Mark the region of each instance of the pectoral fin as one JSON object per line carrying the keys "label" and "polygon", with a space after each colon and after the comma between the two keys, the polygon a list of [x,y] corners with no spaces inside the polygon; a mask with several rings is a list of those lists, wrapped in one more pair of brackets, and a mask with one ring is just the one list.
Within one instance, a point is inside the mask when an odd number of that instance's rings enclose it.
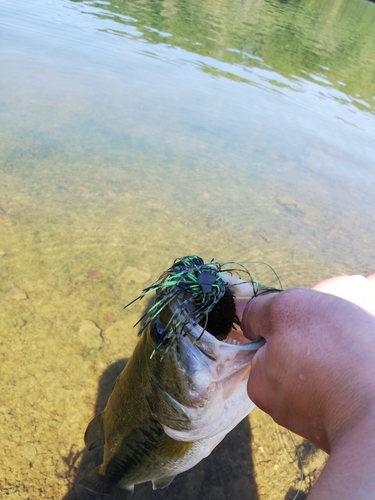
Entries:
{"label": "pectoral fin", "polygon": [[104,437],[102,422],[102,415],[101,413],[95,417],[89,424],[86,430],[84,438],[85,443],[89,451],[96,448],[104,446]]}
{"label": "pectoral fin", "polygon": [[173,480],[176,476],[174,474],[173,476],[169,476],[152,480],[153,489],[155,490],[161,488],[165,488],[170,485]]}
{"label": "pectoral fin", "polygon": [[112,496],[115,500],[131,500],[133,496],[134,490],[134,485],[131,489],[125,490],[121,488],[114,484],[106,478],[95,471],[93,473],[85,477],[80,480],[80,484],[91,491],[96,492],[102,494],[108,494]]}

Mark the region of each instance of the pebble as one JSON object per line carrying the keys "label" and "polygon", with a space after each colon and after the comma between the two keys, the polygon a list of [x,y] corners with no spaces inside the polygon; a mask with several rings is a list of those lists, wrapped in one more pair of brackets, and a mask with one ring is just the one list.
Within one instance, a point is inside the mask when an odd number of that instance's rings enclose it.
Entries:
{"label": "pebble", "polygon": [[103,345],[103,339],[101,335],[102,331],[93,321],[86,319],[85,318],[82,322],[78,332],[78,337],[79,339],[85,347],[91,350],[96,350],[100,349]]}
{"label": "pebble", "polygon": [[29,443],[25,443],[22,447],[22,455],[26,457],[29,460],[31,460],[35,458],[37,454],[37,452],[36,447]]}
{"label": "pebble", "polygon": [[110,313],[108,313],[105,317],[106,322],[112,323],[116,321],[116,316],[114,314]]}
{"label": "pebble", "polygon": [[268,243],[271,243],[272,241],[272,239],[267,236],[263,234],[259,233],[259,234],[262,239]]}
{"label": "pebble", "polygon": [[96,280],[102,281],[103,279],[104,278],[102,273],[98,270],[97,270],[92,269],[87,271],[87,277],[91,279],[98,279]]}
{"label": "pebble", "polygon": [[14,285],[12,285],[7,291],[7,295],[12,299],[18,301],[27,299],[28,297],[26,292],[20,288]]}
{"label": "pebble", "polygon": [[22,328],[26,325],[26,321],[22,319],[19,319],[14,322],[14,326],[17,328]]}

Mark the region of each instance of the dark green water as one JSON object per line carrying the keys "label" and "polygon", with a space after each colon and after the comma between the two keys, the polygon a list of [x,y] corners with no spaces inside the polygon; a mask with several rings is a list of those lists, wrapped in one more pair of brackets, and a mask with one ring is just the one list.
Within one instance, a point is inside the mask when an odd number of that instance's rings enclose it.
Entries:
{"label": "dark green water", "polygon": [[[222,261],[264,260],[276,269],[284,286],[306,286],[336,273],[367,273],[375,267],[375,4],[363,0],[125,1],[86,2],[62,0],[0,1],[0,341],[0,367],[4,388],[0,401],[1,440],[8,458],[0,468],[0,486],[10,498],[61,498],[72,493],[77,470],[66,457],[83,448],[82,435],[93,411],[99,381],[108,366],[131,353],[137,337],[131,328],[142,309],[126,313],[121,308],[177,257],[192,253]],[[225,477],[211,464],[193,475],[200,486],[190,490],[189,481],[163,494],[140,489],[139,498],[179,498],[216,498],[287,498],[287,492],[298,484],[298,468],[290,451],[277,457],[278,449],[265,453],[265,440],[274,438],[257,422],[253,432],[254,469],[246,449],[233,467],[243,472]],[[85,331],[85,319],[95,323],[106,340],[103,344],[94,328]],[[27,298],[14,299],[12,285],[25,291]],[[270,465],[263,455],[275,454]],[[223,455],[237,449],[237,441]]]}

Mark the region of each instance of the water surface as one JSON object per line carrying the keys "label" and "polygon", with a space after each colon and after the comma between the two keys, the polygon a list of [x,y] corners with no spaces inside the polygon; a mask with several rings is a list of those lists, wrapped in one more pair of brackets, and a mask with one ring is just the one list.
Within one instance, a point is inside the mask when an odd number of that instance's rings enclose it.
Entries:
{"label": "water surface", "polygon": [[[0,3],[0,214],[1,332],[0,363],[4,390],[0,401],[1,440],[7,458],[1,466],[0,486],[9,498],[84,498],[74,482],[82,467],[83,432],[96,409],[108,395],[101,381],[111,379],[122,359],[130,355],[137,339],[132,327],[143,309],[138,305],[125,312],[121,309],[179,256],[195,254],[221,261],[264,260],[274,267],[285,286],[306,286],[336,273],[366,273],[374,269],[375,113],[375,5],[361,0],[239,1],[123,1],[97,2],[32,0]],[[287,498],[298,486],[299,470],[290,441],[259,412],[215,456],[162,492],[152,492],[149,485],[140,488],[135,498]],[[321,465],[316,454],[308,454],[305,490]],[[256,267],[264,282],[271,276]]]}

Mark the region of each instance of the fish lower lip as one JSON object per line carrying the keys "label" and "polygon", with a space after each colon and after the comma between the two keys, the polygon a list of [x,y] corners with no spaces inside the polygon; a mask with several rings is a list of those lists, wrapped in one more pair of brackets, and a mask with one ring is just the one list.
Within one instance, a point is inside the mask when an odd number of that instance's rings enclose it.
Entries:
{"label": "fish lower lip", "polygon": [[249,340],[243,335],[242,331],[238,330],[232,330],[229,334],[227,338],[221,342],[223,342],[232,345],[238,345],[245,344],[249,343]]}
{"label": "fish lower lip", "polygon": [[230,345],[253,345],[254,349],[255,350],[256,350],[263,346],[265,342],[266,341],[262,338],[256,341],[252,341],[252,342],[243,335],[241,331],[236,330],[231,332],[226,339],[221,342],[223,342]]}

